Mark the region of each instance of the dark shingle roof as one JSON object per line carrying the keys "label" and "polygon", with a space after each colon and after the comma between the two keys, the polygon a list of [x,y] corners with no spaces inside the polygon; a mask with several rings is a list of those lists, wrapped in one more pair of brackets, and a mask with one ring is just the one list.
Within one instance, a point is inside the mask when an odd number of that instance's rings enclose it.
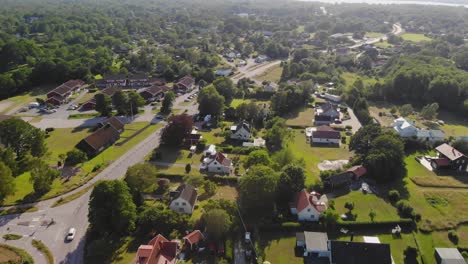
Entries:
{"label": "dark shingle roof", "polygon": [[192,207],[194,206],[198,195],[197,191],[193,186],[186,184],[181,184],[177,189],[178,195],[173,198],[176,199],[181,198],[190,203]]}
{"label": "dark shingle roof", "polygon": [[375,263],[383,264],[391,264],[392,262],[390,250],[390,245],[388,244],[365,243],[361,242],[338,241],[330,241],[332,264],[377,264]]}
{"label": "dark shingle roof", "polygon": [[116,141],[120,138],[120,134],[113,126],[109,124],[102,127],[95,131],[95,132],[84,139],[82,140],[85,142],[93,149],[96,151],[105,146]]}

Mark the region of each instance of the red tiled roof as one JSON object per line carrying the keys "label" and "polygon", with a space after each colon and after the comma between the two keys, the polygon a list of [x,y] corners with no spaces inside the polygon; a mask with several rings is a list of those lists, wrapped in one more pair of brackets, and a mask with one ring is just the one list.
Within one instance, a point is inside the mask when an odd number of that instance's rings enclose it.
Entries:
{"label": "red tiled roof", "polygon": [[120,121],[117,117],[113,116],[104,121],[104,124],[110,123],[115,129],[119,131],[124,129],[124,123]]}
{"label": "red tiled roof", "polygon": [[182,78],[177,82],[178,86],[180,84],[186,87],[187,87],[194,84],[195,81],[193,77],[189,76],[186,76]]}
{"label": "red tiled roof", "polygon": [[298,213],[305,209],[306,208],[310,205],[315,208],[318,212],[322,212],[326,210],[326,206],[324,206],[320,204],[314,204],[312,201],[315,195],[318,201],[318,198],[320,194],[317,193],[314,195],[309,194],[304,188],[303,190],[298,193],[297,192],[296,199],[293,205],[296,209]]}
{"label": "red tiled roof", "polygon": [[[161,243],[165,242],[169,242],[169,240],[165,238],[165,237],[161,235],[158,235],[152,239],[148,244],[149,245],[140,245],[137,252],[137,263],[140,264],[156,264],[158,263],[158,259],[161,251]],[[150,254],[148,254],[148,250],[151,246],[151,250]]]}
{"label": "red tiled roof", "polygon": [[358,166],[354,166],[348,169],[347,172],[349,172],[353,173],[356,177],[360,177],[366,174],[367,173],[367,169],[361,165],[356,165]]}
{"label": "red tiled roof", "polygon": [[112,143],[116,141],[120,138],[120,133],[111,125],[107,126],[106,124],[104,127],[100,128],[90,135],[84,139],[82,140],[84,141],[91,147],[95,150],[97,151],[98,150],[102,147],[112,142]]}
{"label": "red tiled roof", "polygon": [[340,132],[335,130],[332,128],[328,126],[321,126],[317,128],[317,130],[312,132],[312,137],[315,138],[319,138],[336,139],[340,139],[341,137]]}
{"label": "red tiled roof", "polygon": [[184,237],[183,236],[183,240],[191,245],[196,244],[200,241],[204,239],[204,237],[200,230],[194,230],[189,234]]}
{"label": "red tiled roof", "polygon": [[226,157],[226,155],[220,152],[217,152],[216,157],[215,155],[215,160],[219,162],[221,164],[226,166],[230,166],[232,162],[231,160]]}

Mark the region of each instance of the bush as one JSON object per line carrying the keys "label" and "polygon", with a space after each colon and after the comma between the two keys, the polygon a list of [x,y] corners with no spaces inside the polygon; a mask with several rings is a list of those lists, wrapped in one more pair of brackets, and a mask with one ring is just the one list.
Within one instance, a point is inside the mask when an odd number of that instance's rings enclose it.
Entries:
{"label": "bush", "polygon": [[451,230],[450,232],[449,230],[448,236],[449,240],[453,242],[454,244],[458,244],[459,238],[459,237],[456,231],[455,230]]}
{"label": "bush", "polygon": [[98,164],[94,166],[92,172],[95,172],[101,169],[103,165],[104,164]]}
{"label": "bush", "polygon": [[398,202],[400,199],[400,195],[399,191],[395,190],[394,191],[393,189],[388,192],[388,197],[391,202],[394,203]]}
{"label": "bush", "polygon": [[42,242],[43,241],[33,239],[32,241],[32,245],[40,251],[45,255],[47,259],[49,264],[53,264],[54,263],[54,259],[52,254],[48,247]]}
{"label": "bush", "polygon": [[342,144],[346,144],[346,137],[344,136],[342,137],[341,138],[341,142]]}
{"label": "bush", "polygon": [[205,149],[207,142],[207,140],[205,139],[201,139],[197,144],[197,151],[203,151]]}
{"label": "bush", "polygon": [[468,257],[468,251],[463,251],[462,254],[462,255],[466,260]]}
{"label": "bush", "polygon": [[233,243],[231,239],[227,239],[226,241],[225,250],[225,256],[228,262],[231,263],[233,259]]}
{"label": "bush", "polygon": [[76,149],[69,151],[66,155],[65,164],[73,166],[77,164],[82,163],[88,160],[87,154],[78,149]]}
{"label": "bush", "polygon": [[3,235],[3,238],[6,240],[17,240],[23,237],[23,236],[15,234],[7,234]]}
{"label": "bush", "polygon": [[401,200],[396,203],[396,206],[399,212],[402,217],[413,218],[414,216],[414,210],[407,200]]}
{"label": "bush", "polygon": [[351,130],[352,128],[352,126],[350,125],[346,125],[345,128],[347,130]]}
{"label": "bush", "polygon": [[191,164],[187,163],[189,164],[186,164],[185,169],[185,171],[187,174],[190,173],[190,172],[192,168],[191,169]]}
{"label": "bush", "polygon": [[286,228],[294,228],[302,226],[299,224],[301,223],[295,222],[283,222],[285,223],[281,223],[281,227]]}

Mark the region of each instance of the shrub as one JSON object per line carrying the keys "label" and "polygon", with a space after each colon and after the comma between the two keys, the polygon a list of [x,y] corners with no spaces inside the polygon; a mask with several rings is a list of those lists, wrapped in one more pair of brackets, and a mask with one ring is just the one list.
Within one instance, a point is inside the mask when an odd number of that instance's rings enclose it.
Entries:
{"label": "shrub", "polygon": [[466,260],[468,257],[468,251],[463,251],[462,254],[462,255]]}
{"label": "shrub", "polygon": [[346,137],[344,136],[342,137],[341,138],[341,142],[342,144],[346,144]]}
{"label": "shrub", "polygon": [[100,170],[103,165],[102,164],[98,164],[94,166],[92,172],[96,172],[96,171]]}
{"label": "shrub", "polygon": [[456,231],[455,230],[451,230],[450,232],[449,230],[448,236],[449,240],[453,242],[454,244],[458,244],[459,238],[459,237]]}
{"label": "shrub", "polygon": [[400,194],[398,190],[393,190],[393,189],[388,192],[388,197],[391,202],[395,203],[399,201],[400,199]]}
{"label": "shrub", "polygon": [[23,237],[23,236],[15,234],[7,234],[3,235],[3,238],[6,240],[17,240]]}
{"label": "shrub", "polygon": [[47,259],[49,264],[53,264],[54,263],[54,259],[52,254],[48,247],[41,241],[39,240],[35,240],[33,239],[31,243],[33,243],[31,244],[45,255]]}
{"label": "shrub", "polygon": [[68,152],[67,151],[65,162],[68,166],[69,165],[73,166],[77,164],[82,163],[88,160],[87,154],[78,149],[75,149]]}
{"label": "shrub", "polygon": [[294,222],[283,222],[285,223],[281,223],[281,226],[284,228],[291,228],[300,227],[300,223]]}
{"label": "shrub", "polygon": [[185,169],[185,171],[187,174],[190,173],[191,169],[191,164],[186,164]]}
{"label": "shrub", "polygon": [[401,200],[397,202],[396,206],[399,212],[403,217],[412,218],[414,217],[414,210],[407,200]]}
{"label": "shrub", "polygon": [[207,140],[205,139],[201,139],[197,144],[197,151],[203,151],[205,149],[207,142]]}
{"label": "shrub", "polygon": [[346,125],[345,128],[347,130],[351,130],[352,128],[352,126],[350,125]]}
{"label": "shrub", "polygon": [[233,244],[231,239],[227,239],[226,241],[225,250],[225,256],[228,262],[230,263],[233,259]]}

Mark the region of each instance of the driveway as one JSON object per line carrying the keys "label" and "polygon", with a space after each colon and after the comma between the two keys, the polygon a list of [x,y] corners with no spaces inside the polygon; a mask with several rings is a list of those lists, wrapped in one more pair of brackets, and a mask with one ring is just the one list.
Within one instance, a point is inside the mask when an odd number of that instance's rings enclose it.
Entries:
{"label": "driveway", "polygon": [[245,264],[247,263],[245,257],[245,250],[244,250],[242,242],[239,240],[235,242],[234,249],[234,264]]}
{"label": "driveway", "polygon": [[357,118],[352,109],[348,107],[347,109],[350,119],[348,120],[343,121],[343,123],[341,123],[345,126],[349,125],[352,126],[352,130],[353,134],[357,132],[362,126],[360,122]]}

